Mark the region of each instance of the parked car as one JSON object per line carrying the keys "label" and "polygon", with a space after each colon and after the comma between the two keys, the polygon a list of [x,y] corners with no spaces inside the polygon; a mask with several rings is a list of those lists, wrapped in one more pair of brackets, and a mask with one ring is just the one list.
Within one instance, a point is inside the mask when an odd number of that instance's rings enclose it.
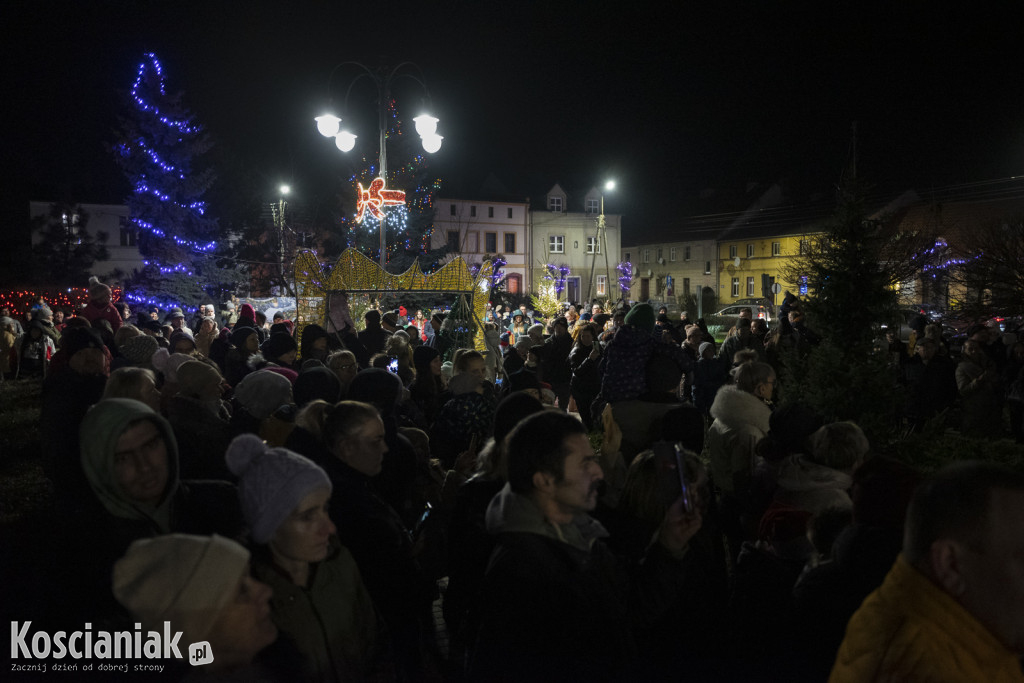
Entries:
{"label": "parked car", "polygon": [[755,319],[763,319],[767,321],[771,321],[773,317],[771,310],[766,305],[745,303],[735,303],[717,312],[715,316],[726,318],[738,318],[742,310],[747,308],[751,309],[752,314]]}
{"label": "parked car", "polygon": [[735,305],[756,306],[762,306],[767,309],[771,316],[769,320],[776,317],[776,307],[774,303],[768,299],[764,298],[741,298],[734,302]]}

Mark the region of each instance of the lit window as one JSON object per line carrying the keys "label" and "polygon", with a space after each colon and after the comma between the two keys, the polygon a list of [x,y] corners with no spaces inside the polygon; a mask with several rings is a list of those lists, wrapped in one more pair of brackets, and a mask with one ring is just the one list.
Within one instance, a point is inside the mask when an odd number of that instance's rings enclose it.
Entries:
{"label": "lit window", "polygon": [[781,246],[780,242],[772,242],[772,256],[780,256],[781,252]]}
{"label": "lit window", "polygon": [[564,236],[560,235],[549,235],[549,251],[552,253],[564,253]]}
{"label": "lit window", "polygon": [[607,275],[597,275],[597,281],[596,288],[598,296],[607,296]]}
{"label": "lit window", "polygon": [[731,297],[735,298],[739,297],[740,281],[738,277],[733,277],[731,283]]}
{"label": "lit window", "polygon": [[755,281],[754,277],[747,277],[747,296],[751,297],[755,295]]}
{"label": "lit window", "polygon": [[586,254],[600,254],[600,243],[596,237],[587,237],[586,248]]}

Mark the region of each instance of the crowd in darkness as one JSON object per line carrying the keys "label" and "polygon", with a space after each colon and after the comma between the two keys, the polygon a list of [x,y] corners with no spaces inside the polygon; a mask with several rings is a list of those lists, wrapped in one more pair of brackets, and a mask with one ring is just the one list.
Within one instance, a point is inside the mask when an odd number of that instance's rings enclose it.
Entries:
{"label": "crowd in darkness", "polygon": [[[805,323],[798,298],[787,296],[775,328],[745,312],[719,345],[702,321],[673,321],[647,304],[567,309],[551,319],[537,319],[525,306],[501,316],[488,304],[480,348],[462,348],[444,312],[369,309],[358,326],[348,319],[339,332],[264,314],[249,305],[201,306],[190,322],[183,311],[111,304],[109,287],[93,281],[88,306],[65,314],[40,303],[22,319],[0,310],[2,378],[42,376],[42,455],[60,523],[45,542],[59,549],[60,561],[42,569],[50,592],[35,619],[54,630],[152,628],[169,621],[187,643],[208,641],[215,661],[198,669],[172,665],[166,676],[220,680],[317,681],[756,680],[1020,680],[1024,640],[1024,477],[1002,467],[967,462],[926,479],[907,464],[876,454],[857,423],[823,421],[812,404],[775,402],[786,358],[814,353],[821,339]],[[1024,344],[975,327],[957,365],[939,335],[922,324],[908,344],[888,339],[894,381],[905,383],[911,399],[903,419],[916,428],[957,404],[963,412],[962,432],[991,436],[1002,427],[1004,406],[1019,440]]]}

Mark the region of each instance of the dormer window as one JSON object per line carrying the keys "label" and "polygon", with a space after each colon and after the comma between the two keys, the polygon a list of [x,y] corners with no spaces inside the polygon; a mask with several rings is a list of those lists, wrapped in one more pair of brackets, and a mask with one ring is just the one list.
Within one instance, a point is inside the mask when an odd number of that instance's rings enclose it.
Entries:
{"label": "dormer window", "polygon": [[599,213],[600,209],[600,200],[596,198],[586,198],[586,212],[589,214],[595,214]]}
{"label": "dormer window", "polygon": [[551,196],[548,198],[549,204],[549,210],[553,212],[562,212],[562,197],[558,196]]}

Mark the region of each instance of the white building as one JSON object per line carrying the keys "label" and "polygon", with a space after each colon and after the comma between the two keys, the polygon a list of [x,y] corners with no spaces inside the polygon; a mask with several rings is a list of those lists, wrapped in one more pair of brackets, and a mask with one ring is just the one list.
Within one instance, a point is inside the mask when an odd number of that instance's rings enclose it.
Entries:
{"label": "white building", "polygon": [[605,234],[599,235],[598,225],[601,212],[601,192],[596,188],[591,188],[577,205],[557,183],[547,192],[545,208],[530,210],[531,256],[529,279],[533,293],[537,291],[548,272],[548,264],[556,268],[567,267],[566,287],[561,298],[569,301],[584,302],[594,299],[618,299],[616,266],[621,249],[621,215],[604,214]]}
{"label": "white building", "polygon": [[529,249],[530,243],[528,236],[529,202],[517,202],[453,199],[439,198],[434,200],[435,212],[431,246],[436,249],[448,243],[451,257],[462,256],[470,265],[483,263],[485,256],[500,256],[506,260],[504,271],[506,277],[505,290],[511,293],[520,294],[528,280]]}
{"label": "white building", "polygon": [[[77,206],[87,215],[86,230],[95,238],[98,233],[106,233],[107,237],[105,244],[109,255],[108,259],[95,262],[91,271],[105,282],[111,283],[111,276],[119,272],[123,275],[129,274],[135,269],[141,269],[143,265],[142,258],[137,245],[137,230],[129,221],[129,208],[125,205],[95,204],[78,204]],[[30,201],[30,218],[42,217],[41,225],[43,229],[47,224],[54,202]],[[73,215],[66,218],[69,230],[77,230],[78,216]],[[33,246],[39,244],[42,239],[42,230],[34,230],[31,237]]]}

